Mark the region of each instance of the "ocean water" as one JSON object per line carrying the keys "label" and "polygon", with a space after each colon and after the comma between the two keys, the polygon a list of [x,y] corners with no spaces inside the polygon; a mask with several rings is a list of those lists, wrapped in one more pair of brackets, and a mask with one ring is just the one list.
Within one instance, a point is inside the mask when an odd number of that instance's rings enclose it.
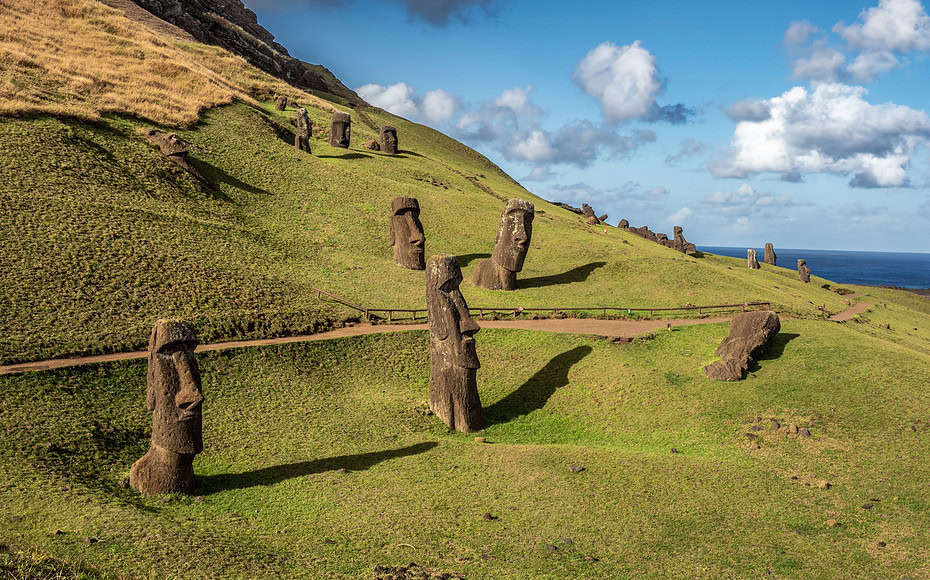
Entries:
{"label": "ocean water", "polygon": [[[794,270],[800,258],[806,259],[807,263],[813,274],[838,283],[925,289],[930,287],[930,253],[877,252],[792,249],[775,247],[778,266]],[[699,251],[745,259],[747,248],[699,246]],[[758,261],[762,264],[764,256],[764,248],[756,248]]]}

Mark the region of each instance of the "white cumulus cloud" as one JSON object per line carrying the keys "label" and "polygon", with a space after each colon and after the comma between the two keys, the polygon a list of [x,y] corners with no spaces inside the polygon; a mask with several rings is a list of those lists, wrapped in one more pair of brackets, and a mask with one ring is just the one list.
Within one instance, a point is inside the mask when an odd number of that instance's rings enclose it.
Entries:
{"label": "white cumulus cloud", "polygon": [[930,18],[918,0],[880,0],[878,5],[863,11],[859,15],[861,22],[847,26],[840,22],[835,25],[834,31],[844,38],[851,47],[858,50],[907,52],[912,51],[930,51]]}
{"label": "white cumulus cloud", "polygon": [[454,96],[442,89],[438,89],[427,92],[423,98],[421,108],[426,121],[432,124],[440,124],[452,118],[456,112],[457,108],[457,101]]}
{"label": "white cumulus cloud", "polygon": [[372,105],[379,107],[401,117],[412,118],[418,114],[419,109],[413,98],[414,90],[405,83],[399,82],[389,86],[384,86],[376,84],[367,84],[355,90],[359,96]]}
{"label": "white cumulus cloud", "polygon": [[601,43],[589,52],[577,65],[573,78],[583,90],[600,101],[604,116],[608,121],[615,122],[644,117],[650,112],[661,89],[662,85],[659,79],[654,56],[642,46],[639,40],[630,45],[618,46],[610,42]]}

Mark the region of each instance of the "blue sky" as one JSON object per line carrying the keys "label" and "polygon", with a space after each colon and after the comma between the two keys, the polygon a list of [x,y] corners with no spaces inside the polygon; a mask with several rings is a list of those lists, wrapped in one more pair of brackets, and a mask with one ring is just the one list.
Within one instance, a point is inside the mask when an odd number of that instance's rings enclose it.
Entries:
{"label": "blue sky", "polygon": [[700,245],[760,246],[768,240],[780,247],[930,252],[930,118],[925,111],[930,100],[930,17],[920,0],[852,0],[828,2],[588,2],[571,5],[543,0],[245,0],[260,20],[295,57],[326,66],[371,103],[437,128],[482,152],[537,195],[554,201],[588,202],[614,224],[622,217],[661,232],[683,224],[686,236]]}

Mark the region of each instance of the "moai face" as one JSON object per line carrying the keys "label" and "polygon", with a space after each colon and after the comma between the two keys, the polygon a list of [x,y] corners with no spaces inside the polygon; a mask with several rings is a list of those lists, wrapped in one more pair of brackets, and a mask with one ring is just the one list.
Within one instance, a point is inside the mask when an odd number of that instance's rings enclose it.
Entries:
{"label": "moai face", "polygon": [[201,380],[194,352],[197,340],[192,327],[182,321],[162,320],[156,323],[150,338],[147,389],[147,406],[153,413],[152,443],[164,449],[180,454],[195,454],[203,451],[202,426],[202,405]]}
{"label": "moai face", "polygon": [[350,144],[351,130],[351,118],[347,113],[335,112],[332,116],[331,124],[330,145],[334,147],[348,148]]}
{"label": "moai face", "polygon": [[512,199],[507,202],[501,218],[498,231],[496,236],[492,259],[501,267],[512,272],[517,272],[521,271],[527,254],[532,234],[532,225],[535,213],[534,205],[529,202],[517,199]]}
{"label": "moai face", "polygon": [[394,260],[397,264],[410,269],[421,270],[425,268],[424,250],[425,246],[425,237],[422,224],[419,219],[420,210],[418,202],[415,198],[403,197],[397,197],[392,202],[392,214],[390,222],[390,241],[394,251]]}
{"label": "moai face", "polygon": [[476,369],[480,367],[475,344],[474,334],[480,330],[480,326],[471,318],[464,298],[459,289],[462,278],[461,270],[454,256],[439,255],[430,257],[426,267],[427,300],[431,346],[439,353],[446,364],[467,369]]}
{"label": "moai face", "polygon": [[381,151],[390,154],[398,154],[398,140],[396,130],[394,127],[388,126],[381,127],[380,144]]}

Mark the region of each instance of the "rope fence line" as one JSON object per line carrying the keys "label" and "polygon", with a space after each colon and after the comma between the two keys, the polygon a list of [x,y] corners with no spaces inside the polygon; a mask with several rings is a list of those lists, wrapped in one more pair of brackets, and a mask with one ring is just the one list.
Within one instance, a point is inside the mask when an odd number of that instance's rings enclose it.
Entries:
{"label": "rope fence line", "polygon": [[[674,307],[670,308],[660,307],[647,307],[643,308],[604,306],[582,307],[539,307],[535,308],[515,307],[469,307],[469,313],[477,313],[483,317],[487,313],[502,314],[512,314],[515,319],[522,313],[541,312],[546,312],[554,315],[566,312],[601,312],[606,317],[609,312],[625,313],[631,315],[635,312],[648,312],[651,319],[656,312],[697,311],[702,315],[706,312],[723,312],[739,309],[744,312],[748,310],[771,306],[770,301],[729,304]],[[339,296],[318,288],[313,288],[320,299],[324,296],[336,302],[349,307],[362,313],[367,320],[380,319],[386,319],[390,322],[395,321],[395,313],[401,315],[406,314],[410,315],[409,320],[417,320],[419,314],[423,312],[422,319],[426,320],[428,310],[424,308],[419,309],[397,308],[371,308],[359,305]],[[396,318],[400,320],[408,318]]]}

